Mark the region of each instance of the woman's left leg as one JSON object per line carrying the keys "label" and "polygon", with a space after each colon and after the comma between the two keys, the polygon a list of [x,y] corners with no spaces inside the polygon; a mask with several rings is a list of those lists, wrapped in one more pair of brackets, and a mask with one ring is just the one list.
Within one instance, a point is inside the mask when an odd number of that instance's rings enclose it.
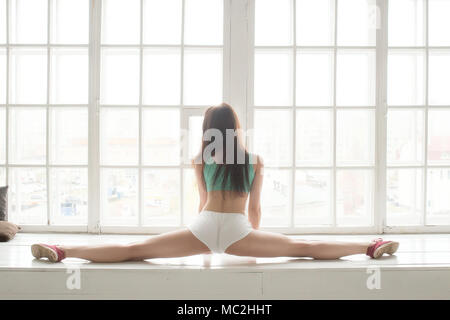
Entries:
{"label": "woman's left leg", "polygon": [[282,234],[257,230],[252,230],[247,236],[231,245],[226,249],[225,253],[241,256],[264,257],[309,257],[317,259],[337,259],[346,256],[356,254],[363,254],[367,252],[368,247],[374,243],[373,241],[353,242],[331,241],[305,240],[299,240],[293,239]]}
{"label": "woman's left leg", "polygon": [[152,237],[148,240],[122,245],[98,245],[76,246],[57,246],[64,251],[66,257],[73,257],[85,259],[94,262],[116,262],[136,260],[141,260],[153,258],[165,258],[186,256],[210,253],[209,249],[204,243],[199,240],[187,229],[165,233]]}

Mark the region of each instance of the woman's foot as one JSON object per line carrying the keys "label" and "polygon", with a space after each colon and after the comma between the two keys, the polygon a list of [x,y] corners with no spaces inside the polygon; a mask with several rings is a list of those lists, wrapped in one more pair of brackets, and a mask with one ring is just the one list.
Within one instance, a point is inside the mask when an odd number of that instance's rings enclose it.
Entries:
{"label": "woman's foot", "polygon": [[65,255],[64,251],[59,248],[55,245],[39,244],[33,244],[31,247],[32,255],[37,259],[44,258],[42,257],[48,258],[49,261],[54,262],[58,262],[64,259],[65,259]]}
{"label": "woman's foot", "polygon": [[376,259],[380,257],[385,253],[391,255],[396,252],[399,246],[399,243],[394,241],[384,241],[380,238],[374,240],[373,244],[368,247],[366,254],[372,258]]}

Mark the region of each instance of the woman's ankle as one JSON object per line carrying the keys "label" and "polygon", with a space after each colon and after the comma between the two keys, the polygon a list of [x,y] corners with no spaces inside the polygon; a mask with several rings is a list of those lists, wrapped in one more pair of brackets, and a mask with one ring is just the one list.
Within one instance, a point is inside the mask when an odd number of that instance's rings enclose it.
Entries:
{"label": "woman's ankle", "polygon": [[64,246],[58,245],[54,245],[60,250],[61,250],[65,258],[69,257],[68,253],[68,249]]}

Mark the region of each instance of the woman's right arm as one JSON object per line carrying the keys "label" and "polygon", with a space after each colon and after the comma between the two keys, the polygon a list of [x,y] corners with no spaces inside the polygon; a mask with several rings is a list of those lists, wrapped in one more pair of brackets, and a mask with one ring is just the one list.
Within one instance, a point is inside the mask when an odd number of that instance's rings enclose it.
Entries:
{"label": "woman's right arm", "polygon": [[261,157],[257,155],[257,162],[255,166],[255,175],[250,192],[248,210],[248,218],[250,223],[254,229],[259,229],[261,217],[261,211],[260,198],[262,189],[264,165]]}
{"label": "woman's right arm", "polygon": [[199,211],[200,213],[203,209],[207,201],[207,192],[202,170],[202,165],[200,164],[193,164],[197,183],[199,194],[199,201],[200,199],[199,206]]}

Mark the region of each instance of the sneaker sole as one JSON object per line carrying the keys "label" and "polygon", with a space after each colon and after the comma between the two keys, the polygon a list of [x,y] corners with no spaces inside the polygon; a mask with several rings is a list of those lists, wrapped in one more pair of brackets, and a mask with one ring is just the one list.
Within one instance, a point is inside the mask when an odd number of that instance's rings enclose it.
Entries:
{"label": "sneaker sole", "polygon": [[48,258],[49,261],[53,262],[57,262],[58,256],[57,258],[57,253],[55,252],[51,249],[45,246],[39,244],[35,244],[31,246],[32,255],[37,259],[39,259],[43,257]]}
{"label": "sneaker sole", "polygon": [[399,242],[392,241],[392,242],[387,243],[382,245],[374,251],[374,258],[376,259],[380,257],[385,253],[389,254],[390,255],[394,254],[398,249],[399,246]]}

